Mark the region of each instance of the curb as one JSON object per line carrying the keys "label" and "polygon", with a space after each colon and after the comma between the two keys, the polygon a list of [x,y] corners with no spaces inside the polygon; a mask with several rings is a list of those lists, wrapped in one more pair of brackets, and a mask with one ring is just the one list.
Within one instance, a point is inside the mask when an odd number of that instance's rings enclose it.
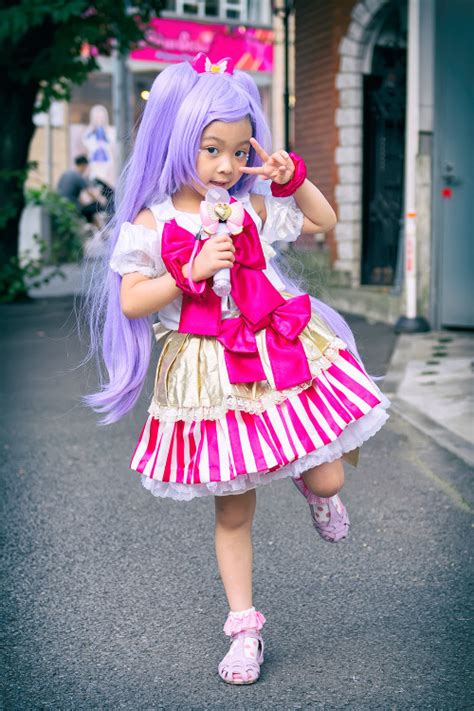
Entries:
{"label": "curb", "polygon": [[470,467],[474,467],[474,446],[461,437],[436,422],[402,399],[389,395],[391,402],[391,406],[394,412],[407,422],[432,439],[435,443],[463,461]]}
{"label": "curb", "polygon": [[[399,387],[404,377],[412,349],[414,336],[401,335],[397,340],[383,385],[383,391],[391,401],[393,410],[403,419],[433,440],[440,446],[464,462],[470,467],[474,467],[474,444],[468,440],[434,420],[412,404],[398,396]],[[429,398],[427,398],[427,410],[429,407]]]}

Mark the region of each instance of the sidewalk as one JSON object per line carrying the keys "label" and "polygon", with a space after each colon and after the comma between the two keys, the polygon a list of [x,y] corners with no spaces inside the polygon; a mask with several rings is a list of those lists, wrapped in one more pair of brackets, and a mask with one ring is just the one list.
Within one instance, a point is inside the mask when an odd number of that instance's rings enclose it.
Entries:
{"label": "sidewalk", "polygon": [[474,467],[474,333],[444,331],[410,335],[402,335],[398,339],[383,386],[385,392],[392,401],[393,409],[409,422],[469,465]]}
{"label": "sidewalk", "polygon": [[[64,274],[64,278],[58,275],[51,278],[50,282],[29,290],[29,296],[33,298],[41,298],[69,296],[79,294],[87,287],[90,275],[94,265],[95,260],[103,256],[105,252],[105,246],[101,239],[96,237],[88,241],[85,248],[86,258],[83,262],[79,263],[64,264],[60,266],[60,270]],[[53,271],[53,267],[47,267],[44,271],[45,276],[49,272]]]}
{"label": "sidewalk", "polygon": [[[228,647],[221,631],[227,609],[214,558],[212,501],[199,499],[190,504],[158,500],[146,493],[127,464],[146,415],[153,382],[152,366],[135,411],[110,428],[98,428],[93,414],[80,405],[80,397],[95,387],[94,369],[77,368],[81,353],[70,296],[0,306],[1,345],[5,363],[1,391],[0,433],[4,586],[0,600],[0,615],[5,622],[4,707],[10,709],[157,709],[255,709],[273,711],[281,709],[474,709],[469,681],[470,606],[472,599],[472,515],[468,505],[470,480],[465,464],[394,413],[380,433],[363,445],[358,469],[348,468],[344,496],[352,522],[350,538],[332,547],[314,533],[306,503],[289,482],[281,481],[260,489],[254,532],[255,595],[266,616],[266,660],[259,685],[237,690],[220,683],[215,669]],[[349,317],[368,371],[379,376],[386,371],[395,337],[391,326]]]}

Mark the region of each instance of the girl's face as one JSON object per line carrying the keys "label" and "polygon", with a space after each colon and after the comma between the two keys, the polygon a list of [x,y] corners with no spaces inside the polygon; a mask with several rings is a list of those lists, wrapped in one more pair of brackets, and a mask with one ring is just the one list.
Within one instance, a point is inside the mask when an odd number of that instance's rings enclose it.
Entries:
{"label": "girl's face", "polygon": [[227,190],[234,186],[243,175],[238,169],[246,164],[251,146],[252,129],[248,117],[236,122],[228,122],[215,121],[209,124],[203,132],[201,139],[196,166],[197,174],[205,187],[198,185],[193,186],[203,196],[211,186],[217,186]]}

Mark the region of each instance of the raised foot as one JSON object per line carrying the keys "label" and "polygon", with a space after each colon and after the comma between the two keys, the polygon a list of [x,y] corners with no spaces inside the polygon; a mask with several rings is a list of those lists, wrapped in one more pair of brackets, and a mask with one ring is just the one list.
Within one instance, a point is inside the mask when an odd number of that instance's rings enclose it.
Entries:
{"label": "raised foot", "polygon": [[345,539],[348,533],[350,522],[347,511],[340,498],[337,494],[331,497],[325,498],[317,496],[310,491],[302,478],[291,478],[294,484],[307,501],[310,509],[314,527],[318,533],[325,541],[333,543]]}
{"label": "raised foot", "polygon": [[333,543],[345,539],[348,533],[350,522],[348,513],[337,494],[326,501],[322,502],[309,503],[313,524],[319,535],[326,541]]}

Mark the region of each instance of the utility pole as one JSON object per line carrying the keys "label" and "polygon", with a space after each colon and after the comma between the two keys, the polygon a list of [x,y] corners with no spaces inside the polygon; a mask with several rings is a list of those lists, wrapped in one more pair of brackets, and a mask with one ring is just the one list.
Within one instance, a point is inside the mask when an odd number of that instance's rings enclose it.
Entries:
{"label": "utility pole", "polygon": [[51,107],[49,107],[45,113],[46,119],[44,127],[45,139],[45,152],[46,174],[46,183],[49,189],[52,189],[53,185],[53,131],[51,111]]}
{"label": "utility pole", "polygon": [[117,172],[120,173],[125,163],[128,153],[128,142],[131,126],[130,88],[130,73],[127,64],[127,55],[120,52],[117,48],[114,52],[112,82],[113,112],[114,124],[116,128]]}
{"label": "utility pole", "polygon": [[405,157],[405,193],[404,197],[405,255],[405,277],[406,315],[400,317],[395,326],[395,333],[410,333],[425,332],[430,330],[428,322],[422,317],[417,315],[417,244],[416,179],[419,132],[419,117],[420,27],[420,0],[408,0],[408,60],[407,83],[406,132]]}
{"label": "utility pole", "polygon": [[[117,174],[121,173],[128,155],[128,145],[132,124],[132,117],[131,94],[132,88],[131,75],[128,66],[128,51],[122,51],[116,46],[113,55],[112,92],[113,102],[113,112],[114,124],[116,128],[117,168]],[[130,13],[131,9],[129,0],[124,0],[125,11]]]}
{"label": "utility pole", "polygon": [[294,10],[295,4],[295,0],[283,0],[283,3],[276,0],[272,0],[272,10],[273,14],[282,19],[284,31],[284,134],[285,150],[290,151],[290,102],[289,79],[289,19]]}

